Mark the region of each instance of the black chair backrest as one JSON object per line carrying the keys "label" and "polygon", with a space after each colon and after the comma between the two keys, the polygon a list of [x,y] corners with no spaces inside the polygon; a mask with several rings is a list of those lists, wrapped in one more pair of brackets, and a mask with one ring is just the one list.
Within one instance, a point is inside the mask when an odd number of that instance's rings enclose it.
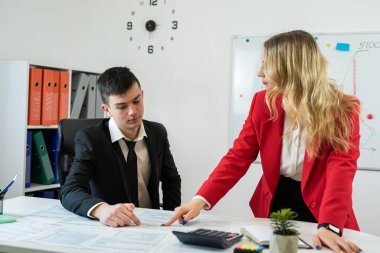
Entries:
{"label": "black chair backrest", "polygon": [[60,185],[63,186],[66,180],[70,168],[75,156],[75,148],[74,137],[78,130],[84,129],[93,126],[97,125],[97,124],[104,119],[98,118],[96,119],[63,119],[59,121],[58,128],[59,142],[57,152],[57,162],[59,174]]}

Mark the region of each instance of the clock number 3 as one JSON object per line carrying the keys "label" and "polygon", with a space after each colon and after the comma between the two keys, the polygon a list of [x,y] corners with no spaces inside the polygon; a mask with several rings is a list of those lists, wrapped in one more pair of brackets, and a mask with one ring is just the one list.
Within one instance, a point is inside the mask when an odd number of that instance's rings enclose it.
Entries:
{"label": "clock number 3", "polygon": [[172,29],[175,30],[178,28],[178,22],[176,21],[172,21]]}

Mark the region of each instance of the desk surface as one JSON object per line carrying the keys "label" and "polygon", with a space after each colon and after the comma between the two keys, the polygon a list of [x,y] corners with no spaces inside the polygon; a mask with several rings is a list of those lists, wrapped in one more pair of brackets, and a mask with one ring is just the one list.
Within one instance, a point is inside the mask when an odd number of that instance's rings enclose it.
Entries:
{"label": "desk surface", "polygon": [[[166,221],[172,213],[167,211],[136,208],[137,215],[144,224],[140,226],[131,226],[120,228],[111,228],[102,225],[97,221],[77,216],[67,211],[60,205],[58,200],[36,198],[23,196],[6,200],[4,204],[4,213],[18,218],[18,222],[6,224],[0,224],[0,252],[77,252],[81,253],[92,252],[142,252],[146,253],[157,252],[233,252],[233,247],[223,250],[181,244],[172,234],[171,230],[189,231],[199,227],[238,232],[242,226],[253,224],[269,224],[269,219],[240,219],[232,217],[220,216],[203,213],[185,226],[177,224],[171,227],[160,227],[159,225]],[[372,235],[350,230],[344,230],[344,237],[355,242],[366,252],[379,252],[380,238]],[[303,239],[309,243],[313,242],[312,237],[316,230],[315,224],[302,222],[297,222]],[[320,251],[299,249],[299,252],[332,252],[324,248]],[[252,244],[244,239],[236,244]],[[264,253],[270,251],[265,248]]]}

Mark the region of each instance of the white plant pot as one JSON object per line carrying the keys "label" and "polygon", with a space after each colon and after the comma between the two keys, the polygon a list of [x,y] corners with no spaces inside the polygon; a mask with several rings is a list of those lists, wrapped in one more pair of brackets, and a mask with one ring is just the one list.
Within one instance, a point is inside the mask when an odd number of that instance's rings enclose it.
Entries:
{"label": "white plant pot", "polygon": [[296,253],[298,250],[298,235],[285,236],[281,235],[272,235],[271,239],[270,240],[269,249],[270,253]]}

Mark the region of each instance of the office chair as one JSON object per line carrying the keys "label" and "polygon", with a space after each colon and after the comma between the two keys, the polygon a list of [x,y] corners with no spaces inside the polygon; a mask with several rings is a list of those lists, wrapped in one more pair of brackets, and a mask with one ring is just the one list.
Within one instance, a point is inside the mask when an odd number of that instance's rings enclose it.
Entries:
{"label": "office chair", "polygon": [[70,168],[75,156],[75,147],[74,138],[77,131],[86,128],[97,125],[103,118],[97,118],[95,119],[63,119],[59,121],[58,128],[59,142],[57,152],[57,162],[60,182],[61,188],[64,184]]}

